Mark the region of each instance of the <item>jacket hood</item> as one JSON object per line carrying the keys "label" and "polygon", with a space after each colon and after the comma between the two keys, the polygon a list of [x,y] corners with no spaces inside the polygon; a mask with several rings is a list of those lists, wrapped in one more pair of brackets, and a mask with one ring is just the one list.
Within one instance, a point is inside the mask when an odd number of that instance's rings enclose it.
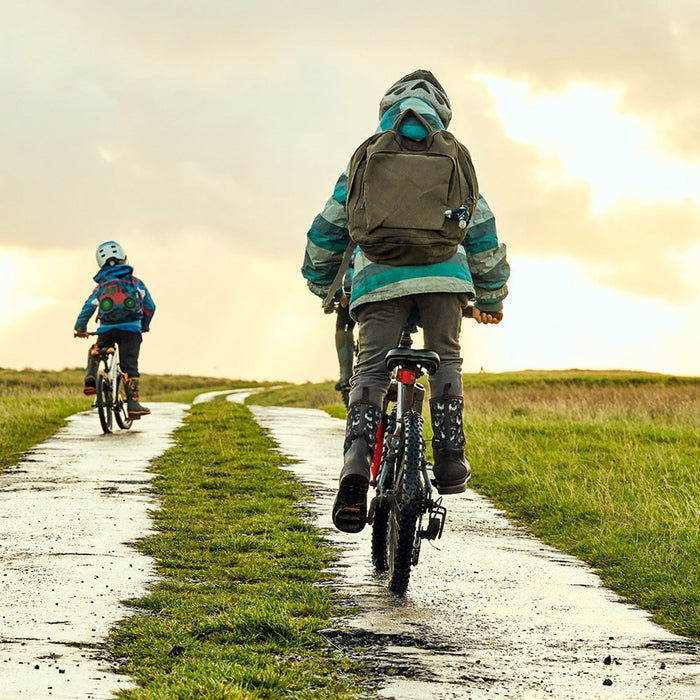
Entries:
{"label": "jacket hood", "polygon": [[[412,110],[418,113],[436,130],[444,130],[444,125],[434,107],[426,101],[417,97],[409,97],[395,104],[384,113],[380,122],[377,132],[384,131],[392,128],[403,113],[408,110]],[[413,115],[408,115],[398,128],[401,135],[416,141],[421,141],[428,135],[424,126]]]}
{"label": "jacket hood", "polygon": [[113,266],[107,265],[100,269],[97,274],[94,275],[93,280],[98,283],[110,279],[127,276],[133,273],[133,267],[128,264],[118,264]]}

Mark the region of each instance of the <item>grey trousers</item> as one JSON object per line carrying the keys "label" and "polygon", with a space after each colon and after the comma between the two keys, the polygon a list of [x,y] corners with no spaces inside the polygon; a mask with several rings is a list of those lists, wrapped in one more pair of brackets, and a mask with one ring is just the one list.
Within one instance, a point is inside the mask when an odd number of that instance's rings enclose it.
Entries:
{"label": "grey trousers", "polygon": [[438,353],[441,361],[438,371],[429,379],[431,396],[462,396],[461,356],[459,340],[463,309],[467,303],[467,295],[452,293],[427,293],[407,296],[389,300],[369,303],[360,308],[358,315],[359,333],[359,352],[354,374],[350,380],[351,390],[348,402],[369,401],[381,407],[390,381],[390,375],[384,364],[386,353],[397,345],[404,327],[412,311],[416,310],[420,317],[424,335],[425,347]]}

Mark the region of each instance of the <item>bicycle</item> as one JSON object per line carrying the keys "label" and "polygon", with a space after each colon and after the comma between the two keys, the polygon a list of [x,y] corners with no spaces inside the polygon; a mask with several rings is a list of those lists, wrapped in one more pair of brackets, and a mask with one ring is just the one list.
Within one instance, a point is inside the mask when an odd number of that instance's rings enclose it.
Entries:
{"label": "bicycle", "polygon": [[[99,348],[96,343],[91,350],[92,355],[97,359],[96,395],[95,402],[103,432],[107,434],[112,432],[113,417],[120,429],[127,430],[131,428],[133,421],[128,415],[123,373],[120,367],[118,346]],[[89,335],[96,335],[94,332]]]}
{"label": "bicycle", "polygon": [[407,590],[412,566],[418,565],[421,542],[425,539],[434,540],[440,538],[443,532],[447,512],[440,497],[434,500],[425,452],[422,410],[425,388],[416,380],[424,374],[433,375],[437,370],[441,360],[435,351],[412,349],[411,333],[416,328],[407,328],[403,333],[398,346],[387,353],[385,363],[392,375],[392,381],[384,403],[371,472],[370,483],[377,493],[371,501],[367,519],[372,525],[371,548],[372,561],[376,570],[389,572],[389,590],[395,593],[403,593]]}

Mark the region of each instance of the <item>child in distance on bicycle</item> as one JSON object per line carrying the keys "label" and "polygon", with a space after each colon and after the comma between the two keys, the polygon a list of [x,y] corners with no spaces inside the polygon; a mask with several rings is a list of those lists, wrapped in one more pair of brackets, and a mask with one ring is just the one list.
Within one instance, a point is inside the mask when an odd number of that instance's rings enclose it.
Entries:
{"label": "child in distance on bicycle", "polygon": [[[459,338],[463,313],[473,299],[472,316],[479,323],[500,323],[509,274],[505,245],[498,243],[494,215],[479,192],[469,153],[459,143],[446,146],[459,164],[457,186],[423,181],[415,188],[414,170],[409,178],[404,170],[415,162],[445,163],[426,152],[452,135],[445,131],[453,115],[447,94],[431,72],[417,69],[392,85],[380,101],[380,123],[374,136],[359,148],[338,180],[333,193],[309,231],[302,273],[311,291],[324,299],[330,294],[347,246],[366,234],[382,235],[383,250],[370,250],[370,244],[360,243],[355,252],[350,311],[359,324],[359,351],[350,391],[343,464],[332,517],[337,529],[355,533],[364,528],[371,463],[382,407],[391,377],[383,361],[388,351],[395,346],[410,315],[419,313],[426,347],[437,352],[441,359],[440,369],[430,378],[430,409],[433,428],[434,475],[439,494],[463,493],[471,470],[464,454],[462,363]],[[436,191],[461,192],[464,200],[450,203],[439,212],[432,205]],[[413,246],[429,229],[438,229],[438,238]],[[468,209],[469,221],[440,222]],[[417,180],[443,172],[440,167],[429,166]],[[378,157],[374,158],[375,170],[370,174],[370,142]],[[460,240],[453,246],[441,247],[445,236]],[[386,137],[381,149],[377,140],[390,131],[388,147]],[[411,158],[411,152],[424,152],[424,160]],[[433,223],[418,221],[424,216]]]}
{"label": "child in distance on bicycle", "polygon": [[148,332],[155,309],[155,305],[145,284],[133,275],[133,267],[127,263],[127,256],[121,245],[114,241],[108,241],[99,245],[96,251],[96,259],[100,269],[93,279],[97,285],[84,304],[75,324],[74,337],[88,338],[87,324],[96,310],[99,324],[97,331],[97,342],[89,349],[83,392],[87,395],[95,395],[98,359],[95,353],[118,344],[120,353],[120,364],[125,376],[125,391],[127,398],[127,410],[130,419],[139,419],[144,415],[150,414],[150,410],[139,403],[139,377],[138,362],[143,332]]}

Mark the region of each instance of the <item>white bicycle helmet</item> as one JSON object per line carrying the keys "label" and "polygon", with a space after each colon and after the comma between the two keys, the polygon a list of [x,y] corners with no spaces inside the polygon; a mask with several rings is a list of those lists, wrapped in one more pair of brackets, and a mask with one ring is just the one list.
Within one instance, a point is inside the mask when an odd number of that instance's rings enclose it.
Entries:
{"label": "white bicycle helmet", "polygon": [[96,253],[96,259],[99,267],[101,268],[112,260],[118,263],[126,261],[127,256],[121,245],[114,241],[107,241],[98,246]]}
{"label": "white bicycle helmet", "polygon": [[379,118],[381,119],[386,111],[396,103],[408,97],[418,97],[427,101],[436,111],[446,128],[451,120],[452,112],[450,102],[445,91],[431,72],[426,70],[417,70],[401,78],[391,86],[380,101]]}

